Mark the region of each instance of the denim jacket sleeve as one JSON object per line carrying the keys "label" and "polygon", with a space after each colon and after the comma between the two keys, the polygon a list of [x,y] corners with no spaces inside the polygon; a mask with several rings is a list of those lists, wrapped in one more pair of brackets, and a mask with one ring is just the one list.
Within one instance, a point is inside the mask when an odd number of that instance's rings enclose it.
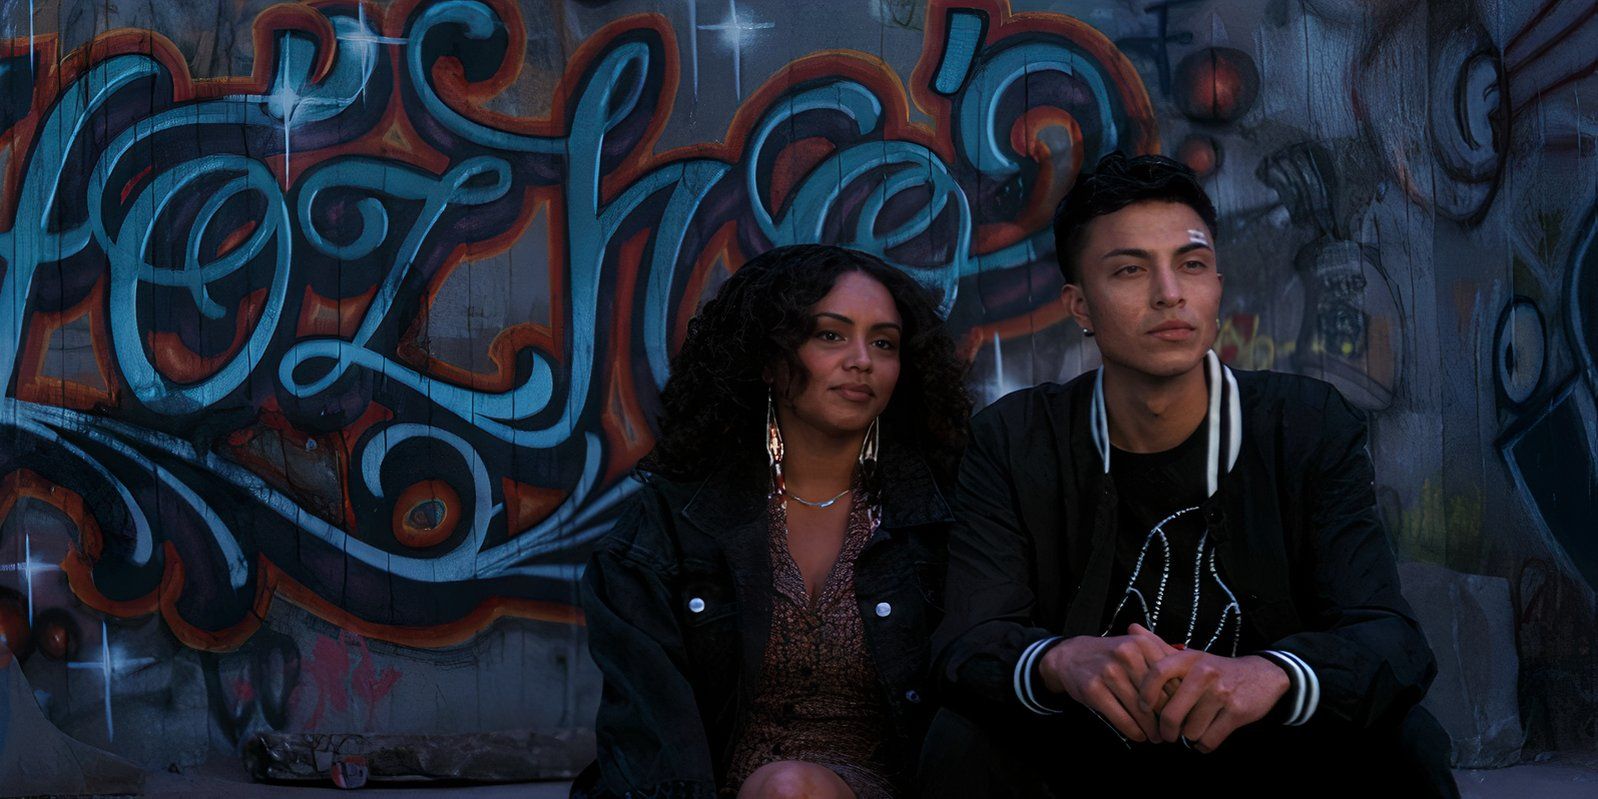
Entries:
{"label": "denim jacket sleeve", "polygon": [[1395,557],[1378,514],[1372,461],[1367,446],[1367,427],[1363,415],[1329,386],[1320,422],[1324,434],[1307,464],[1305,497],[1309,510],[1308,559],[1295,565],[1294,595],[1308,629],[1270,644],[1269,649],[1291,653],[1309,667],[1318,697],[1318,715],[1329,716],[1360,726],[1372,725],[1393,709],[1419,703],[1436,672],[1435,658],[1400,588]]}
{"label": "denim jacket sleeve", "polygon": [[676,569],[671,533],[672,515],[647,481],[588,564],[581,586],[581,601],[586,615],[591,655],[604,677],[596,725],[600,794],[631,797],[715,797],[716,789],[708,741],[692,687],[683,671],[687,656],[670,586]]}

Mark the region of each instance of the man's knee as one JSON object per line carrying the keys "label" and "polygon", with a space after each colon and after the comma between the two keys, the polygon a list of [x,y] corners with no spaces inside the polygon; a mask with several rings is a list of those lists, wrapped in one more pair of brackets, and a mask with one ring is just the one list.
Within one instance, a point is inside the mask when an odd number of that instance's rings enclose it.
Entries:
{"label": "man's knee", "polygon": [[1445,797],[1457,797],[1459,793],[1450,768],[1452,745],[1450,737],[1433,715],[1418,705],[1410,708],[1398,725],[1396,746],[1402,767],[1411,776],[1416,795],[1433,795]]}
{"label": "man's knee", "polygon": [[1351,792],[1375,790],[1394,796],[1451,798],[1459,795],[1449,766],[1451,743],[1446,732],[1431,714],[1418,706],[1397,710],[1368,729],[1328,721],[1316,726],[1301,728],[1301,735],[1284,729],[1275,731],[1281,748],[1276,749],[1279,777],[1284,779],[1293,772],[1337,764],[1362,763],[1368,767],[1352,769],[1332,769],[1326,772],[1327,783]]}
{"label": "man's knee", "polygon": [[1399,738],[1404,742],[1405,748],[1419,756],[1439,759],[1446,763],[1451,757],[1452,745],[1451,738],[1434,716],[1424,708],[1418,705],[1406,712],[1399,726]]}

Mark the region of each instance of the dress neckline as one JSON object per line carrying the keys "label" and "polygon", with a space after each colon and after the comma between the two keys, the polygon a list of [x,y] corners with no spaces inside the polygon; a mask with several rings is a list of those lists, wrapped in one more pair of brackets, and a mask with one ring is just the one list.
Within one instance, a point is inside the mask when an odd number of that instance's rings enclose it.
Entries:
{"label": "dress neckline", "polygon": [[845,587],[852,588],[852,576],[846,575],[843,566],[845,560],[852,564],[872,532],[872,516],[869,505],[861,501],[862,491],[857,490],[852,493],[844,537],[837,555],[822,582],[818,594],[812,597],[808,591],[802,571],[799,567],[790,547],[786,508],[779,495],[773,495],[770,504],[770,529],[767,534],[772,536],[772,550],[777,556],[773,564],[774,586],[778,593],[800,607],[812,612],[818,612],[837,601],[837,594]]}

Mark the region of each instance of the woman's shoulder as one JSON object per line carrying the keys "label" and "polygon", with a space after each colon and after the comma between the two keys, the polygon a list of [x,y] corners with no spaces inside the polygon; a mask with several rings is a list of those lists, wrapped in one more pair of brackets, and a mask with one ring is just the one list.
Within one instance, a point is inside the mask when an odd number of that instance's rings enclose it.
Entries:
{"label": "woman's shoulder", "polygon": [[952,489],[950,476],[939,473],[924,452],[914,447],[885,448],[883,458],[879,466],[879,500],[882,506],[884,525],[889,527],[944,528],[952,526],[954,518],[946,498]]}
{"label": "woman's shoulder", "polygon": [[703,481],[677,479],[658,473],[635,468],[625,480],[634,484],[620,514],[600,545],[600,554],[642,563],[657,569],[669,567],[675,560],[678,521],[682,510],[692,498]]}

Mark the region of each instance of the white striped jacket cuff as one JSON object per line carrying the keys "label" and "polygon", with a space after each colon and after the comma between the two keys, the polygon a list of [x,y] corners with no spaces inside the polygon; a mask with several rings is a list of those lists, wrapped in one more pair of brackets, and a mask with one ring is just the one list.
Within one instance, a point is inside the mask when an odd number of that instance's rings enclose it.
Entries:
{"label": "white striped jacket cuff", "polygon": [[1064,710],[1051,708],[1042,703],[1035,692],[1033,676],[1035,663],[1049,647],[1056,642],[1063,640],[1062,636],[1051,636],[1034,642],[1024,650],[1017,663],[1013,678],[1013,685],[1017,698],[1023,706],[1034,713],[1041,715],[1063,714]]}
{"label": "white striped jacket cuff", "polygon": [[1289,696],[1284,699],[1288,702],[1289,713],[1284,723],[1289,726],[1300,726],[1309,721],[1317,710],[1320,697],[1320,691],[1318,679],[1313,669],[1300,657],[1293,653],[1281,650],[1265,650],[1260,653],[1282,668],[1287,674],[1290,680]]}

